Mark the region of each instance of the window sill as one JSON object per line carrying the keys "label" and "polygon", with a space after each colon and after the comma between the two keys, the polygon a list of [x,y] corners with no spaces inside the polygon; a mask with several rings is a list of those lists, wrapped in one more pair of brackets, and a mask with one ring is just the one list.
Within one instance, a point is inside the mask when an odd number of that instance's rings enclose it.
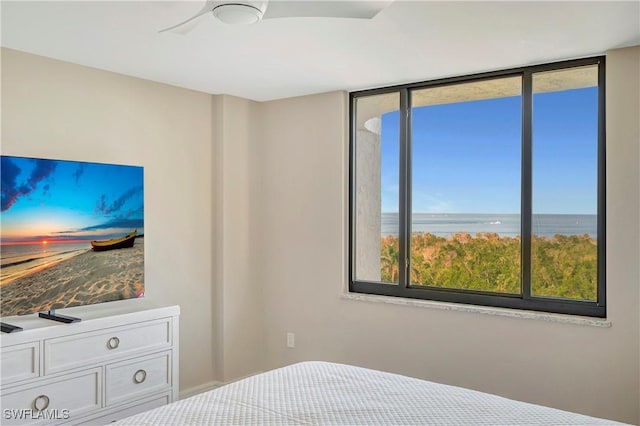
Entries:
{"label": "window sill", "polygon": [[609,320],[581,316],[557,314],[523,310],[491,307],[452,303],[387,296],[383,296],[360,293],[352,293],[348,292],[341,295],[341,299],[390,304],[451,311],[474,313],[496,316],[500,316],[523,319],[539,320],[549,322],[606,328],[610,328],[612,324]]}

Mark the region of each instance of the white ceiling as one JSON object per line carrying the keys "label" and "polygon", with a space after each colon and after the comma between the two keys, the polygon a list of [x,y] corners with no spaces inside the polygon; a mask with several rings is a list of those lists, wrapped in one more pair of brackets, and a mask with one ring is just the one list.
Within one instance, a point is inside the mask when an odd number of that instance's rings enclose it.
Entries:
{"label": "white ceiling", "polygon": [[259,101],[337,90],[354,90],[514,67],[601,54],[610,49],[640,44],[640,1],[566,2],[452,1],[442,2],[397,0],[371,20],[356,20],[321,18],[297,18],[266,20],[250,26],[230,26],[207,15],[189,35],[156,32],[190,16],[201,8],[205,1],[3,1],[1,6],[2,46],[75,63],[214,94],[229,94]]}

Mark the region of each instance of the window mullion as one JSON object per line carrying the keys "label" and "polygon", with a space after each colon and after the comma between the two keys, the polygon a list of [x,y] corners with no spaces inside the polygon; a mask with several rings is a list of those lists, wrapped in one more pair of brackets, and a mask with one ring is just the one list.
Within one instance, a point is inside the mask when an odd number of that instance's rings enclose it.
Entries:
{"label": "window mullion", "polygon": [[533,103],[532,90],[532,73],[528,71],[523,72],[522,101],[522,161],[521,220],[521,287],[523,299],[531,299],[531,269],[532,261],[531,257],[532,235],[532,107]]}
{"label": "window mullion", "polygon": [[409,287],[410,281],[410,267],[411,205],[411,179],[410,114],[410,108],[409,91],[403,88],[400,92],[400,136],[399,193],[399,285],[400,289],[405,289]]}

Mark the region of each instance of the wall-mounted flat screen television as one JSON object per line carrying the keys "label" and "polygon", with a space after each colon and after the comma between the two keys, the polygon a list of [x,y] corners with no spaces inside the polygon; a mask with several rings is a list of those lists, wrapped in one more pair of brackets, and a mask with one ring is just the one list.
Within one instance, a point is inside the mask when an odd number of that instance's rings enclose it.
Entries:
{"label": "wall-mounted flat screen television", "polygon": [[0,314],[3,318],[76,306],[140,297],[144,295],[144,194],[143,167],[135,166],[30,158],[2,155],[0,168],[1,180],[0,246],[1,253],[0,276]]}

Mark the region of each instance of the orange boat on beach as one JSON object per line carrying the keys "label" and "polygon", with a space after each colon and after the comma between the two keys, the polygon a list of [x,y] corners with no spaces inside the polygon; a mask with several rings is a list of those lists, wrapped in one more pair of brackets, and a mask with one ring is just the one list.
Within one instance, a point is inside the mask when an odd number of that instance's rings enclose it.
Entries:
{"label": "orange boat on beach", "polygon": [[91,245],[94,251],[104,251],[123,248],[128,248],[133,247],[137,234],[137,230],[135,230],[126,236],[114,239],[99,241],[91,241]]}

